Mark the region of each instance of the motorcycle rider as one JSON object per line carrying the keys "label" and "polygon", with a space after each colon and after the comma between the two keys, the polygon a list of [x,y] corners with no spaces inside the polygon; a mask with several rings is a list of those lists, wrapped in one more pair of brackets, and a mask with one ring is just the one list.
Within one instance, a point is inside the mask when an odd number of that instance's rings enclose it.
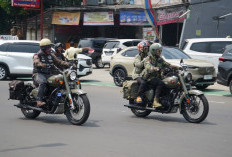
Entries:
{"label": "motorcycle rider", "polygon": [[46,103],[42,100],[45,93],[45,91],[47,80],[53,73],[53,69],[52,67],[54,64],[58,66],[63,66],[68,67],[69,65],[69,63],[58,59],[52,52],[51,54],[51,41],[48,39],[45,38],[40,41],[40,52],[34,55],[33,60],[33,65],[35,70],[36,68],[37,75],[35,79],[35,80],[39,85],[37,99],[37,107],[40,107],[44,105]]}
{"label": "motorcycle rider", "polygon": [[63,52],[64,52],[62,43],[56,43],[55,46],[55,50],[54,54],[55,54],[57,58],[63,61],[65,61],[65,56],[64,58]]}
{"label": "motorcycle rider", "polygon": [[159,98],[161,91],[164,86],[164,84],[161,79],[161,70],[166,67],[171,67],[175,68],[175,66],[173,66],[166,62],[161,58],[162,46],[162,45],[158,43],[155,43],[151,45],[149,51],[152,54],[145,58],[145,62],[144,66],[145,68],[143,72],[143,79],[147,81],[147,85],[155,90],[155,96],[153,102],[153,108],[155,108],[162,107],[162,106],[159,102]]}
{"label": "motorcycle rider", "polygon": [[143,79],[141,74],[144,69],[144,60],[148,55],[149,48],[150,44],[150,42],[146,40],[144,40],[139,43],[138,43],[137,47],[139,52],[140,53],[136,55],[134,61],[134,68],[132,73],[132,77],[135,81],[136,79],[139,85],[138,94],[138,95],[136,99],[136,103],[142,103],[142,99],[144,95],[146,87],[146,81]]}
{"label": "motorcycle rider", "polygon": [[91,49],[87,47],[81,48],[76,48],[74,47],[74,43],[72,40],[70,43],[70,48],[69,48],[66,50],[64,55],[67,59],[68,60],[74,60],[74,55],[76,54],[77,55],[84,50],[88,50]]}

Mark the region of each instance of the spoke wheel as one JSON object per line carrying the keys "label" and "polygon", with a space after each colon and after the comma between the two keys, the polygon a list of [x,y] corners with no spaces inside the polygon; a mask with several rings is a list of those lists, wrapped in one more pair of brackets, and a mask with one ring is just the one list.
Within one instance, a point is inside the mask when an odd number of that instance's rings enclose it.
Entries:
{"label": "spoke wheel", "polygon": [[90,112],[90,104],[88,99],[86,95],[79,95],[73,94],[72,97],[75,108],[76,109],[72,110],[68,109],[66,112],[66,116],[69,121],[70,122],[75,125],[80,125],[86,122],[89,116]]}
{"label": "spoke wheel", "polygon": [[113,77],[115,85],[118,86],[122,87],[124,80],[125,82],[126,76],[126,72],[122,69],[116,69],[114,73],[113,72]]}
{"label": "spoke wheel", "polygon": [[206,119],[207,116],[209,111],[209,107],[208,102],[205,96],[203,95],[190,95],[190,103],[189,105],[185,99],[184,99],[182,103],[182,109],[184,118],[188,121],[192,123],[199,123]]}

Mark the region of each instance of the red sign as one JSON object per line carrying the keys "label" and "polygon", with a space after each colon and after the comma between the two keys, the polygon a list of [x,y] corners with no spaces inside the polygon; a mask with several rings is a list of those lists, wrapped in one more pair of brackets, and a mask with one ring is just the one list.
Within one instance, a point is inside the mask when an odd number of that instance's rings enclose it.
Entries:
{"label": "red sign", "polygon": [[12,6],[27,7],[36,8],[40,8],[40,0],[11,0],[12,4]]}

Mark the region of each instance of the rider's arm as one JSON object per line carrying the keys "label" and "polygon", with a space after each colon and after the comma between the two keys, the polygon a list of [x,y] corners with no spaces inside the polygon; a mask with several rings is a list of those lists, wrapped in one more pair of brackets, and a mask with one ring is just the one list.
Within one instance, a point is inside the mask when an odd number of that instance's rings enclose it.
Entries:
{"label": "rider's arm", "polygon": [[54,54],[51,54],[53,58],[54,64],[58,66],[60,65],[63,66],[67,66],[65,67],[69,66],[69,63],[61,60],[57,58]]}
{"label": "rider's arm", "polygon": [[144,60],[141,61],[141,57],[138,55],[137,55],[134,61],[134,66],[137,68],[142,68],[144,65]]}
{"label": "rider's arm", "polygon": [[46,67],[46,64],[43,64],[40,60],[38,56],[38,54],[35,54],[33,57],[33,63],[35,67]]}

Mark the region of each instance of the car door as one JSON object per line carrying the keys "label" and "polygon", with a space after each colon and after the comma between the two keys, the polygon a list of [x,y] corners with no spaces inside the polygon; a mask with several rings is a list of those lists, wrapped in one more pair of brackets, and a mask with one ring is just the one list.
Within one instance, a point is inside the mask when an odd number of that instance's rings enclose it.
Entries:
{"label": "car door", "polygon": [[33,55],[38,52],[40,48],[38,43],[13,43],[7,48],[9,59],[10,72],[10,73],[15,74],[32,74],[33,66]]}

